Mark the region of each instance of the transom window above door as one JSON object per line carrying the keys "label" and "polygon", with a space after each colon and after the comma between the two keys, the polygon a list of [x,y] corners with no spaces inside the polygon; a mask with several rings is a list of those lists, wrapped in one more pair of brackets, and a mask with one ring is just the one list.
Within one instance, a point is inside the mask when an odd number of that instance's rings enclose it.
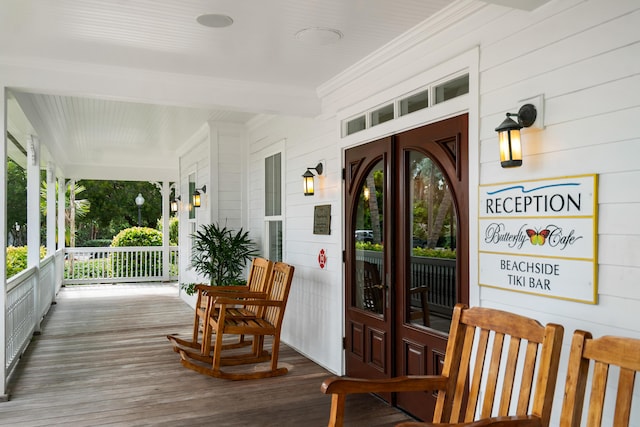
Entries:
{"label": "transom window above door", "polygon": [[428,108],[432,106],[469,93],[469,73],[464,74],[459,75],[435,82],[392,100],[388,101],[369,110],[358,114],[342,121],[341,126],[343,138],[361,131],[418,111]]}

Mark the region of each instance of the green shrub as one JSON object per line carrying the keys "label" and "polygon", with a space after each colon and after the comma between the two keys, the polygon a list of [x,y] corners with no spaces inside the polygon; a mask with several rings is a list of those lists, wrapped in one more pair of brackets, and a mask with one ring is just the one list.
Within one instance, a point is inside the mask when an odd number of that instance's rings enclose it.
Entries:
{"label": "green shrub", "polygon": [[379,252],[383,251],[383,246],[382,244],[366,242],[356,242],[356,250],[364,250],[375,251]]}
{"label": "green shrub", "polygon": [[121,231],[112,239],[111,246],[114,247],[148,246],[162,246],[162,234],[160,231],[147,227],[131,227]]}
{"label": "green shrub", "polygon": [[[107,258],[99,258],[101,259],[79,260],[74,260],[73,264],[73,268],[75,275],[84,278],[109,278],[113,276],[110,260]],[[65,279],[72,279],[74,276],[71,271],[71,263],[66,261],[64,276]]]}
{"label": "green shrub", "polygon": [[[115,253],[111,256],[114,276],[139,277],[145,274],[157,275],[162,273],[162,262],[161,258],[148,260],[145,256],[136,257],[133,261],[127,258],[128,254],[120,253]],[[111,247],[155,246],[162,246],[162,234],[160,231],[146,227],[132,227],[121,231],[112,239]]]}
{"label": "green shrub", "polygon": [[[7,279],[26,269],[27,267],[27,247],[23,246],[19,247],[10,246],[6,248],[6,257],[7,255],[6,266],[7,270],[6,271]],[[40,259],[43,259],[46,254],[46,250],[44,247],[40,247]]]}
{"label": "green shrub", "polygon": [[449,249],[424,248],[423,248],[418,247],[413,249],[413,255],[416,256],[439,258],[456,259],[456,251]]}
{"label": "green shrub", "polygon": [[[178,246],[179,226],[179,222],[178,218],[174,216],[175,217],[170,217],[169,222],[169,236],[170,246]],[[157,229],[162,232],[163,220],[161,217],[157,222]]]}
{"label": "green shrub", "polygon": [[[426,257],[439,258],[456,259],[456,250],[446,249],[427,248],[415,247],[412,252],[413,256],[419,256]],[[380,244],[365,242],[356,242],[356,250],[364,250],[375,251],[379,252],[383,251],[383,246]]]}

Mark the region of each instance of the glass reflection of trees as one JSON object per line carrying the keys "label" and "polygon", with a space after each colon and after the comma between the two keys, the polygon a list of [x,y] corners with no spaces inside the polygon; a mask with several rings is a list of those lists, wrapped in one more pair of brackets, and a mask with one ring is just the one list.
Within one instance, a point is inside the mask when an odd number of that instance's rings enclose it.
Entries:
{"label": "glass reflection of trees", "polygon": [[355,230],[371,230],[373,235],[372,241],[368,243],[381,244],[383,239],[383,216],[384,200],[383,196],[384,184],[384,173],[382,169],[382,162],[379,162],[367,175],[359,193],[359,198],[355,226]]}
{"label": "glass reflection of trees", "polygon": [[448,331],[449,327],[451,310],[456,300],[455,260],[436,260],[436,258],[456,258],[456,219],[452,196],[446,178],[437,164],[423,154],[412,151],[409,156],[409,165],[406,178],[408,186],[407,207],[410,213],[412,255],[409,268],[411,272],[406,281],[407,306],[406,311],[408,321],[413,324],[431,328],[444,332]]}
{"label": "glass reflection of trees", "polygon": [[413,206],[412,216],[413,242],[413,247],[455,249],[456,225],[452,197],[448,184],[439,167],[429,158],[419,153],[412,152],[410,156],[410,176],[412,180],[411,198]]}
{"label": "glass reflection of trees", "polygon": [[385,304],[386,288],[381,280],[384,272],[383,242],[384,210],[384,179],[383,162],[379,161],[368,173],[358,189],[357,202],[354,224],[355,228],[355,250],[353,299],[355,307],[382,316]]}

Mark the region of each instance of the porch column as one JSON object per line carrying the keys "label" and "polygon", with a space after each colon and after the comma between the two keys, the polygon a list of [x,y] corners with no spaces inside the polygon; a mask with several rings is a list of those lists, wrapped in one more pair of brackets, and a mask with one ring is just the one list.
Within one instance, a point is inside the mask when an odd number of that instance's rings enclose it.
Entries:
{"label": "porch column", "polygon": [[47,255],[54,255],[56,250],[56,193],[55,166],[53,162],[48,162],[46,178],[47,178],[47,194],[46,198],[47,214],[46,220],[47,242]]}
{"label": "porch column", "polygon": [[27,247],[27,268],[39,265],[40,257],[39,258],[40,244],[40,207],[39,198],[40,176],[40,169],[39,165],[40,149],[38,137],[31,135],[27,137]]}
{"label": "porch column", "polygon": [[163,270],[163,280],[168,281],[170,276],[170,218],[170,183],[164,180],[161,187],[162,205],[162,215],[163,223],[162,227],[163,233],[162,240],[163,238],[163,250],[162,254]]}
{"label": "porch column", "polygon": [[66,204],[66,185],[64,177],[58,177],[57,181],[58,185],[58,238],[57,236],[58,244],[57,248],[61,249],[66,246],[66,222],[65,218]]}
{"label": "porch column", "polygon": [[[27,268],[35,267],[39,267],[40,259],[40,199],[39,195],[40,191],[40,146],[38,137],[31,135],[27,137]],[[34,320],[35,329],[33,330],[37,333],[41,331],[38,310],[40,304],[39,297],[39,290],[40,285],[39,268],[36,272],[36,287],[33,294]]]}
{"label": "porch column", "polygon": [[6,123],[6,100],[7,98],[4,86],[0,86],[2,88],[0,104],[0,136],[2,134],[0,146],[0,176],[2,176],[2,185],[0,185],[0,199],[2,202],[0,210],[0,248],[3,248],[0,252],[0,284],[2,288],[0,291],[0,378],[0,401],[8,401],[8,396],[6,389],[7,382],[6,373],[7,358],[6,353],[6,314],[7,304],[6,267],[6,257],[7,237],[6,219],[7,213],[6,193],[7,163],[7,144],[5,135],[7,134]]}

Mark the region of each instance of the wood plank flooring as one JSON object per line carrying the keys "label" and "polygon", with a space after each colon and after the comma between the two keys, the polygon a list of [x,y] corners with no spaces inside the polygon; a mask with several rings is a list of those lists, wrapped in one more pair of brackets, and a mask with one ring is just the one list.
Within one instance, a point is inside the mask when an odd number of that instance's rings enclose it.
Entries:
{"label": "wood plank flooring", "polygon": [[[331,398],[320,392],[320,384],[330,373],[285,345],[281,347],[279,363],[289,367],[289,373],[282,377],[236,382],[202,376],[181,366],[178,355],[172,351],[166,335],[175,333],[188,337],[192,323],[192,309],[178,298],[176,284],[132,284],[124,285],[70,286],[62,289],[42,325],[42,334],[35,336],[9,383],[10,401],[0,403],[0,426],[7,426],[278,426],[326,426]],[[347,426],[389,427],[410,418],[370,395],[349,397],[347,404]]]}

